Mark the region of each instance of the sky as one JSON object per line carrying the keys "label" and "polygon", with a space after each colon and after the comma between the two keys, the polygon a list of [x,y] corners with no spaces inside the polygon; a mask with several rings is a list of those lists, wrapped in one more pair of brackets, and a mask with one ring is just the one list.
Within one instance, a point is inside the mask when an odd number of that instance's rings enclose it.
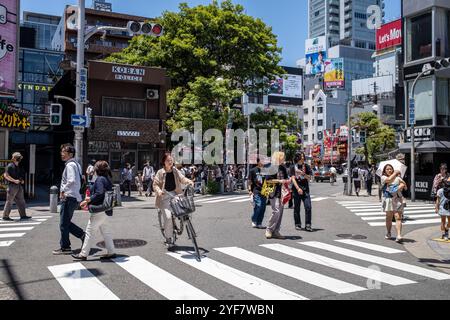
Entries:
{"label": "sky", "polygon": [[[234,3],[238,3],[244,6],[246,14],[259,18],[272,27],[273,33],[278,37],[278,45],[283,49],[281,65],[295,67],[297,60],[304,57],[304,42],[308,35],[308,29],[307,0],[233,0]],[[202,4],[208,4],[212,0],[157,0],[107,0],[106,2],[112,3],[112,8],[114,12],[151,17],[156,17],[161,15],[165,11],[178,11],[178,4],[185,1],[191,7]],[[21,4],[21,11],[29,11],[49,14],[54,15],[61,15],[66,4],[77,4],[78,0],[20,0]],[[385,18],[387,22],[400,17],[400,0],[386,0],[386,13]],[[85,0],[87,7],[91,7],[91,0]]]}

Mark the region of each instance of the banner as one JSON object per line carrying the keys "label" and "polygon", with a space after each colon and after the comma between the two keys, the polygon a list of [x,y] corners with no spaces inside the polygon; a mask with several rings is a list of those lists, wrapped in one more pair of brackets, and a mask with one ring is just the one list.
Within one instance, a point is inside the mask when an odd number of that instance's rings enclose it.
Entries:
{"label": "banner", "polygon": [[302,75],[295,75],[287,74],[275,80],[271,81],[270,86],[269,95],[296,98],[302,98],[303,94],[302,93]]}
{"label": "banner", "polygon": [[18,45],[17,41],[18,25],[19,20],[18,15],[18,0],[0,0],[0,97],[15,98],[16,90],[16,72]]}
{"label": "banner", "polygon": [[344,62],[344,58],[337,58],[335,59],[327,59],[325,62],[324,86],[325,89],[345,89]]}
{"label": "banner", "polygon": [[306,75],[311,75],[320,74],[324,72],[324,64],[327,57],[326,50],[327,50],[326,45],[326,36],[321,36],[323,37],[319,37],[311,39],[306,39],[305,42],[306,67],[305,72]]}
{"label": "banner", "polygon": [[0,105],[0,127],[5,127],[13,129],[25,130],[29,128],[31,124],[30,123],[29,118],[31,113],[27,110],[18,108],[2,103]]}
{"label": "banner", "polygon": [[402,44],[402,20],[400,19],[381,26],[381,28],[376,31],[376,51],[389,48]]}

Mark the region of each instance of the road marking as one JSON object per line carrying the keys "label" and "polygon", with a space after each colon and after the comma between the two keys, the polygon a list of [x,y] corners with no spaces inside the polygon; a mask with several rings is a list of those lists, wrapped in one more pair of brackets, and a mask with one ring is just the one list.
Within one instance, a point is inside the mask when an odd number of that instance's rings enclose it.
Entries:
{"label": "road marking", "polygon": [[6,232],[23,231],[28,231],[33,229],[35,227],[10,227],[12,228],[6,227],[2,227],[1,229],[0,227],[0,232]]}
{"label": "road marking", "polygon": [[25,233],[10,233],[4,234],[0,233],[0,238],[10,238],[21,237],[25,235]]}
{"label": "road marking", "polygon": [[328,199],[327,197],[319,197],[318,198],[314,198],[310,201],[314,202],[317,202]]}
{"label": "road marking", "polygon": [[263,300],[309,300],[302,296],[266,281],[221,263],[205,257],[199,262],[191,258],[187,258],[190,254],[186,252],[180,252],[176,253],[169,253],[167,254],[195,268],[251,294]]}
{"label": "road marking", "polygon": [[9,241],[0,241],[0,247],[7,247],[11,245],[11,244],[15,242],[16,241],[13,240]]}
{"label": "road marking", "polygon": [[[406,216],[410,219],[429,218],[436,218],[437,214],[417,214],[411,215],[412,214],[405,215],[407,214],[403,215],[406,217]],[[371,221],[382,220],[386,218],[386,217],[384,214],[383,216],[377,217],[362,217],[362,220],[367,221]]]}
{"label": "road marking", "polygon": [[[351,206],[343,206],[347,209],[374,209],[379,208],[382,206],[381,203],[379,204],[369,205]],[[431,208],[435,206],[431,205],[427,206],[419,205],[407,205],[406,208],[410,208],[414,209],[421,208]]]}
{"label": "road marking", "polygon": [[[374,212],[382,210],[382,209],[381,205],[379,208],[369,209],[355,209],[349,211],[353,212]],[[411,211],[422,210],[426,210],[431,208],[433,207],[420,207],[412,208],[406,207],[404,211]]]}
{"label": "road marking", "polygon": [[445,280],[450,279],[450,274],[446,274],[439,272],[434,271],[424,268],[390,259],[380,257],[372,255],[361,253],[357,251],[346,249],[336,246],[314,241],[308,242],[299,242],[300,244],[332,252],[336,254],[339,254],[353,258],[366,261],[399,270],[438,280]]}
{"label": "road marking", "polygon": [[[199,203],[207,201],[219,200],[226,199],[228,200],[237,198],[237,195],[232,195],[230,196],[226,196],[214,197],[210,197],[202,198],[198,200],[197,201],[194,197],[194,202],[197,203]],[[249,197],[248,194],[247,197]]]}
{"label": "road marking", "polygon": [[236,247],[230,247],[228,248],[217,248],[216,250],[242,260],[270,270],[276,272],[283,274],[296,279],[340,294],[361,291],[367,290],[367,289],[336,279],[324,275],[302,268],[285,263]]}
{"label": "road marking", "polygon": [[240,203],[247,202],[251,203],[250,201],[250,197],[247,197],[244,199],[232,201],[229,202],[231,203]]}
{"label": "road marking", "polygon": [[[409,225],[428,224],[437,224],[441,223],[441,219],[439,218],[435,219],[425,219],[413,221],[406,221],[401,224],[403,225]],[[368,224],[371,226],[385,226],[385,222],[373,222]]]}
{"label": "road marking", "polygon": [[289,255],[301,259],[321,265],[349,273],[369,279],[375,280],[395,286],[415,283],[417,282],[404,278],[395,276],[390,274],[349,263],[312,253],[299,249],[294,248],[279,244],[269,244],[260,246]]}
{"label": "road marking", "polygon": [[384,246],[368,243],[360,241],[357,241],[349,239],[345,239],[341,240],[334,240],[337,242],[355,246],[363,248],[374,251],[390,254],[400,253],[404,253],[406,251],[399,250]]}
{"label": "road marking", "polygon": [[12,223],[4,224],[0,224],[0,231],[1,229],[1,228],[13,226],[23,226],[34,225],[38,225],[42,223],[40,222],[28,222],[26,223]]}
{"label": "road marking", "polygon": [[[374,216],[385,215],[385,213],[381,211],[377,212],[369,212],[353,213],[357,216]],[[434,208],[433,210],[429,209],[431,210],[410,211],[404,211],[404,214],[409,215],[411,215],[423,213],[433,213],[435,212]]]}
{"label": "road marking", "polygon": [[133,256],[129,257],[120,257],[112,259],[115,263],[142,282],[156,291],[163,296],[170,300],[216,300],[215,298],[176,277],[139,256]]}
{"label": "road marking", "polygon": [[69,264],[50,266],[48,268],[55,278],[59,283],[71,300],[119,300],[119,298],[113,293],[94,275],[79,262]]}
{"label": "road marking", "polygon": [[48,219],[34,219],[22,221],[18,219],[14,219],[13,221],[0,221],[0,225],[7,224],[18,223],[22,224],[26,224],[30,222],[43,222],[47,220]]}
{"label": "road marking", "polygon": [[247,195],[244,196],[236,197],[222,199],[206,201],[202,202],[202,204],[210,204],[224,202],[232,200],[244,199],[249,200],[249,196]]}

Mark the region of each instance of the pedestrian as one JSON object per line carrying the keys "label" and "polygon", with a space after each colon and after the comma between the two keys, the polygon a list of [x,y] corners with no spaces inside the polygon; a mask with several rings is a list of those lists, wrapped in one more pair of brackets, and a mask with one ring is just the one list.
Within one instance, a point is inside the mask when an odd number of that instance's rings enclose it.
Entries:
{"label": "pedestrian", "polygon": [[437,191],[436,207],[436,211],[441,217],[441,222],[442,240],[449,241],[450,217],[450,177],[444,181],[443,185],[444,186]]}
{"label": "pedestrian", "polygon": [[26,205],[24,197],[24,174],[23,169],[19,165],[22,160],[23,156],[18,152],[13,153],[11,163],[9,163],[5,170],[4,177],[7,181],[8,186],[6,192],[6,200],[3,213],[3,220],[8,221],[14,221],[10,218],[10,214],[13,202],[15,202],[17,206],[19,213],[21,221],[31,219],[31,216],[26,216]]}
{"label": "pedestrian", "polygon": [[181,184],[194,186],[194,183],[183,175],[178,169],[174,167],[174,163],[172,155],[169,153],[165,153],[162,159],[162,164],[163,168],[156,173],[153,183],[153,188],[156,194],[155,206],[163,212],[164,226],[165,244],[170,248],[174,245],[172,237],[173,233],[172,210],[170,204],[171,198],[182,193]]}
{"label": "pedestrian", "polygon": [[[94,243],[95,235],[98,231],[102,234],[107,252],[107,254],[100,257],[101,260],[106,259],[111,259],[116,257],[115,248],[109,227],[109,223],[113,214],[112,210],[90,214],[89,221],[86,228],[84,241],[80,253],[72,256],[75,260],[87,260],[91,248]],[[103,204],[106,192],[108,191],[112,191],[113,185],[111,181],[112,176],[109,164],[105,161],[99,161],[95,163],[94,169],[97,176],[93,188],[92,195],[86,198],[81,202],[80,207],[85,208],[91,206],[98,206]]]}
{"label": "pedestrian", "polygon": [[385,238],[389,240],[391,239],[391,232],[393,217],[395,217],[396,227],[397,233],[396,242],[400,243],[402,240],[402,218],[404,206],[403,202],[402,191],[407,188],[406,183],[400,178],[401,174],[400,171],[395,171],[391,164],[387,164],[383,169],[381,180],[382,190],[383,194],[382,211],[386,213],[386,225],[387,233]]}
{"label": "pedestrian", "polygon": [[152,186],[155,173],[154,169],[150,162],[146,162],[146,163],[143,170],[143,181],[146,186],[147,189],[146,190],[145,196],[148,197],[152,196],[153,191],[153,187]]}
{"label": "pedestrian", "polygon": [[337,169],[332,165],[331,164],[330,171],[330,183],[332,186],[337,179]]}
{"label": "pedestrian", "polygon": [[121,173],[122,184],[122,188],[123,196],[125,196],[125,192],[128,191],[128,197],[131,197],[131,189],[132,175],[133,177],[131,165],[128,163],[126,163]]}
{"label": "pedestrian", "polygon": [[443,187],[445,183],[445,182],[450,176],[448,172],[447,165],[446,163],[442,163],[440,166],[440,171],[435,177],[433,181],[431,196],[432,201],[436,201],[437,191]]}
{"label": "pedestrian", "polygon": [[312,171],[310,167],[306,162],[306,158],[305,153],[301,152],[295,155],[294,162],[296,163],[290,168],[291,175],[291,179],[293,186],[294,210],[294,215],[295,229],[301,231],[302,227],[300,211],[301,207],[301,202],[303,201],[305,213],[305,230],[309,232],[313,232],[312,225],[312,209],[309,185],[310,176],[312,175]]}
{"label": "pedestrian", "polygon": [[53,251],[54,255],[68,254],[72,253],[69,235],[71,234],[82,241],[83,244],[85,238],[85,234],[83,230],[75,224],[71,222],[74,213],[82,199],[80,192],[81,187],[82,171],[80,164],[74,159],[75,153],[75,148],[70,144],[63,144],[60,149],[61,160],[65,162],[65,168],[62,175],[60,190],[61,209],[60,210],[60,230],[61,234],[60,243],[60,248]]}
{"label": "pedestrian", "polygon": [[265,178],[262,172],[261,172],[264,166],[260,159],[261,158],[257,158],[257,166],[250,170],[248,185],[248,190],[249,194],[252,198],[253,204],[253,214],[251,218],[253,228],[264,229],[262,224],[266,210],[267,198],[261,194],[262,188]]}
{"label": "pedestrian", "polygon": [[366,179],[366,184],[368,196],[372,196],[372,193],[373,179],[376,173],[376,171],[374,165],[371,165],[369,169],[367,170]]}
{"label": "pedestrian", "polygon": [[359,167],[360,166],[355,166],[352,170],[352,177],[354,182],[355,192],[358,197],[359,197],[359,193],[361,188],[361,171]]}
{"label": "pedestrian", "polygon": [[135,178],[135,183],[137,190],[139,194],[139,196],[142,196],[143,194],[143,177],[141,172],[138,172],[137,176]]}
{"label": "pedestrian", "polygon": [[272,158],[272,166],[277,166],[277,173],[266,178],[267,179],[267,183],[275,185],[274,191],[269,196],[270,203],[272,208],[272,214],[268,222],[265,235],[267,239],[285,239],[285,237],[281,235],[280,230],[283,213],[284,206],[282,198],[282,192],[283,184],[290,182],[287,171],[286,167],[284,166],[285,158],[285,153],[277,151],[273,153]]}
{"label": "pedestrian", "polygon": [[95,175],[95,171],[94,166],[96,162],[96,160],[94,159],[92,159],[89,164],[86,170],[86,175],[89,188],[91,189],[94,183],[96,177]]}

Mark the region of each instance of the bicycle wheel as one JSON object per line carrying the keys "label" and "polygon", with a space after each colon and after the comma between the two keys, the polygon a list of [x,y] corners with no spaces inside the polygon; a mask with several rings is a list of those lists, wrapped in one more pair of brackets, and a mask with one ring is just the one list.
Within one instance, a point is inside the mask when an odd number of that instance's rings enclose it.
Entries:
{"label": "bicycle wheel", "polygon": [[[183,227],[182,221],[181,223],[180,221],[180,226],[177,225],[173,216],[172,215],[173,229],[173,233],[172,237],[173,243],[174,245],[177,239],[177,235],[181,235]],[[166,239],[166,238],[164,230],[164,224],[163,211],[159,209],[158,210],[158,220],[160,228],[161,233],[164,239],[165,241]],[[180,231],[181,229],[181,233]]]}
{"label": "bicycle wheel", "polygon": [[201,256],[197,243],[196,238],[196,234],[191,222],[189,218],[188,217],[184,220],[186,220],[186,227],[189,238],[192,240],[196,254],[197,258],[195,259],[200,262],[201,260]]}
{"label": "bicycle wheel", "polygon": [[158,220],[160,228],[161,233],[165,240],[164,227],[164,220],[162,214],[162,210],[158,209]]}

